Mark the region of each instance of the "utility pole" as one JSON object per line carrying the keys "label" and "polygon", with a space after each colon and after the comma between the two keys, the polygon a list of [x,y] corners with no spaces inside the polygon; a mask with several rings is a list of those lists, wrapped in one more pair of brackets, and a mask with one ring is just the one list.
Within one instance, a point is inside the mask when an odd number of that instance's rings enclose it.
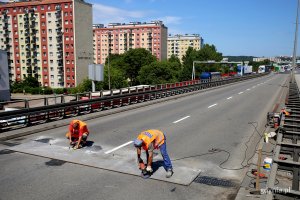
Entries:
{"label": "utility pole", "polygon": [[297,49],[298,35],[298,26],[299,12],[299,8],[300,0],[298,0],[297,10],[296,19],[296,28],[295,32],[294,47],[293,55],[292,66],[292,72],[291,70],[292,76],[291,74],[292,78],[292,83],[296,82],[295,81],[294,71],[296,66]]}

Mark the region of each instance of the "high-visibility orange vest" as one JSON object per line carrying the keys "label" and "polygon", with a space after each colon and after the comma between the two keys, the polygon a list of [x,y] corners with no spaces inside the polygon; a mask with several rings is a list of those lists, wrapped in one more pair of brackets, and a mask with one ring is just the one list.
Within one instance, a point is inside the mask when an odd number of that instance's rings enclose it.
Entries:
{"label": "high-visibility orange vest", "polygon": [[[70,136],[75,138],[79,138],[81,136],[85,133],[85,134],[89,134],[89,132],[87,128],[87,124],[79,120],[72,120],[72,121],[69,126],[69,131],[66,135],[67,137],[71,137]],[[75,123],[78,122],[79,124],[79,128],[78,130],[74,130],[73,128],[73,124]]]}
{"label": "high-visibility orange vest", "polygon": [[165,136],[164,136],[163,132],[159,131],[160,130],[156,130],[150,129],[152,130],[147,130],[142,132],[138,135],[138,139],[142,140],[143,142],[143,148],[144,150],[148,150],[150,144],[154,141],[154,148],[157,148],[163,144],[164,144],[165,140]]}

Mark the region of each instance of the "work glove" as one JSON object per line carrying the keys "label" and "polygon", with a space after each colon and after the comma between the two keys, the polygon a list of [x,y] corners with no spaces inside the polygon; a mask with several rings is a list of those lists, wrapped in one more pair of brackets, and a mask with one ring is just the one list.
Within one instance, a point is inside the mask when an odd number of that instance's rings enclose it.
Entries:
{"label": "work glove", "polygon": [[138,160],[139,163],[143,163],[143,161],[140,157]]}
{"label": "work glove", "polygon": [[75,145],[76,143],[77,142],[71,141],[70,140],[70,145]]}
{"label": "work glove", "polygon": [[146,169],[146,171],[152,173],[153,171],[152,167],[151,166],[147,166]]}

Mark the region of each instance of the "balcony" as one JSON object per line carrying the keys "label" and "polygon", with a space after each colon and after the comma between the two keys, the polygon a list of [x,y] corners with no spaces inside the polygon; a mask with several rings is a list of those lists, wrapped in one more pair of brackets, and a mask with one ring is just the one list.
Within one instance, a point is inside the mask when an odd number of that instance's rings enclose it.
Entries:
{"label": "balcony", "polygon": [[26,53],[26,58],[30,58],[31,57],[30,53]]}

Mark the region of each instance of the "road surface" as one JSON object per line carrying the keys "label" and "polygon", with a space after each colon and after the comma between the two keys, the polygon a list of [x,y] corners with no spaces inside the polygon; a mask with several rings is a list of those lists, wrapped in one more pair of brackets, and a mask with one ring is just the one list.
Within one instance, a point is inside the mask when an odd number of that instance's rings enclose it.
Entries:
{"label": "road surface", "polygon": [[[272,74],[267,76],[203,92],[198,92],[193,95],[108,116],[87,121],[89,129],[91,133],[89,139],[91,146],[77,151],[68,149],[68,142],[64,137],[68,127],[58,128],[38,133],[30,136],[14,139],[0,144],[0,196],[0,200],[19,199],[25,200],[42,199],[84,199],[88,200],[101,199],[109,200],[122,199],[138,200],[143,199],[190,199],[234,199],[239,185],[245,174],[246,169],[236,170],[229,170],[242,168],[241,163],[245,158],[246,143],[251,136],[251,141],[247,143],[249,147],[246,154],[246,161],[251,157],[255,145],[259,139],[258,133],[263,133],[267,112],[272,110],[278,98],[282,98],[282,90],[287,86],[288,74]],[[154,160],[158,169],[151,179],[141,179],[135,159],[135,150],[131,142],[140,132],[147,129],[159,129],[165,132],[167,140],[167,148],[174,167],[174,176],[170,179],[164,178],[164,170],[160,166],[161,157],[159,151]],[[216,183],[217,187],[197,182]],[[211,152],[211,149],[221,149],[221,152]],[[220,165],[229,156],[228,161]]]}

